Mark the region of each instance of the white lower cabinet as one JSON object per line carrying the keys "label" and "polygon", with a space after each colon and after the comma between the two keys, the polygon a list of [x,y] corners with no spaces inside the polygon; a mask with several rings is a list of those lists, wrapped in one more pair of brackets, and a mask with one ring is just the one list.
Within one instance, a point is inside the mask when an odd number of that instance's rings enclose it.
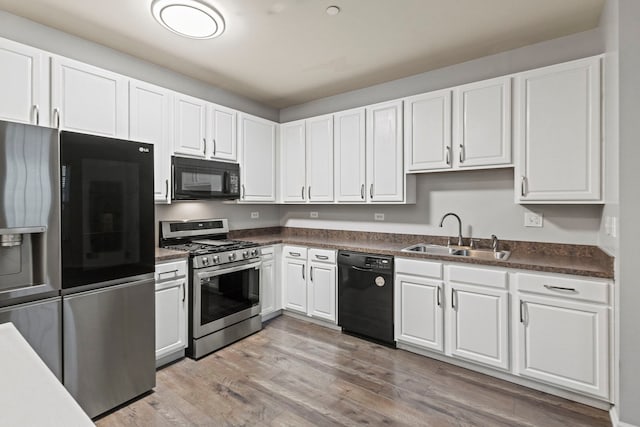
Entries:
{"label": "white lower cabinet", "polygon": [[261,315],[266,316],[271,314],[281,309],[279,286],[277,286],[277,278],[276,249],[275,245],[261,248],[261,254],[262,262],[260,270],[260,293]]}
{"label": "white lower cabinet", "polygon": [[519,287],[516,302],[519,309],[515,312],[516,334],[517,374],[603,398],[609,397],[609,326],[608,287],[606,282],[587,281],[539,275],[521,274],[516,276]]}
{"label": "white lower cabinet", "polygon": [[289,310],[334,323],[336,322],[336,295],[337,277],[336,254],[335,250],[309,249],[305,247],[283,246],[283,269],[284,309]]}
{"label": "white lower cabinet", "polygon": [[155,278],[156,282],[155,289],[156,335],[156,362],[158,366],[184,356],[184,351],[187,346],[187,318],[188,312],[187,265],[186,261],[161,263],[156,265]]}

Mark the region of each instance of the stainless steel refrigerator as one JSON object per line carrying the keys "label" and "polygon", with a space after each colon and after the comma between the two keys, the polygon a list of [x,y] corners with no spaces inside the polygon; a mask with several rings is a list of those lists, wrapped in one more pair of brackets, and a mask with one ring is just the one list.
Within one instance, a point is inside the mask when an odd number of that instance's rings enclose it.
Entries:
{"label": "stainless steel refrigerator", "polygon": [[90,417],[95,417],[152,389],[155,382],[154,234],[153,167],[153,145],[62,131],[60,135],[61,231],[64,385]]}

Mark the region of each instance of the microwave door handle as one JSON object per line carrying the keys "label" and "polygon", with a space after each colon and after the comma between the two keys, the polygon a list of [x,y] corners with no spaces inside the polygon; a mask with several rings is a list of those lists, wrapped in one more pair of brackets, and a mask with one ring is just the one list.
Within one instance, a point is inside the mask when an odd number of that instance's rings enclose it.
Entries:
{"label": "microwave door handle", "polygon": [[230,191],[230,174],[228,171],[224,171],[223,178],[223,192],[224,194],[228,194]]}

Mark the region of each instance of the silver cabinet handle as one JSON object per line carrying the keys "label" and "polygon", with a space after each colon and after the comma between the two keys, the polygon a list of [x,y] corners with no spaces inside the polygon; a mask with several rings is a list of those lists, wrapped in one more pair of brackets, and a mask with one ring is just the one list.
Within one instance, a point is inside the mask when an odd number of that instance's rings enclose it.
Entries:
{"label": "silver cabinet handle", "polygon": [[213,156],[217,155],[216,154],[216,140],[214,137],[213,142]]}
{"label": "silver cabinet handle", "polygon": [[308,200],[311,200],[311,186],[308,186]]}
{"label": "silver cabinet handle", "polygon": [[524,197],[526,196],[526,191],[525,187],[526,183],[526,178],[527,177],[523,176],[521,178],[521,196]]}
{"label": "silver cabinet handle", "polygon": [[305,200],[305,189],[303,185],[301,189],[301,194],[302,200]]}
{"label": "silver cabinet handle", "polygon": [[241,198],[244,199],[246,195],[246,189],[244,184],[242,184],[242,194]]}
{"label": "silver cabinet handle", "polygon": [[437,288],[437,306],[441,306],[441,288],[439,285]]}
{"label": "silver cabinet handle", "polygon": [[165,181],[165,199],[168,200],[169,198],[168,191],[169,193],[169,181],[167,178]]}
{"label": "silver cabinet handle", "polygon": [[452,147],[448,146],[446,148],[446,164],[449,165],[451,164],[451,148]]}
{"label": "silver cabinet handle", "polygon": [[325,255],[320,255],[316,254],[315,256],[317,259],[324,260],[328,260],[329,257]]}
{"label": "silver cabinet handle", "polygon": [[575,288],[563,287],[551,285],[544,285],[545,288],[551,290],[565,292],[573,293],[577,293],[577,291]]}
{"label": "silver cabinet handle", "polygon": [[452,288],[451,291],[451,308],[456,309],[455,300],[455,289]]}
{"label": "silver cabinet handle", "polygon": [[37,105],[33,105],[33,107],[34,121],[36,125],[39,125],[39,106]]}
{"label": "silver cabinet handle", "polygon": [[314,282],[313,281],[313,266],[311,266],[310,269],[310,281]]}
{"label": "silver cabinet handle", "polygon": [[53,112],[54,120],[56,129],[60,130],[61,124],[61,113],[59,108],[54,108]]}
{"label": "silver cabinet handle", "polygon": [[174,269],[174,270],[159,272],[158,274],[159,276],[165,274],[174,274],[178,272],[178,269]]}
{"label": "silver cabinet handle", "polygon": [[524,311],[523,313],[524,307],[524,303],[526,303],[522,300],[520,300],[519,312],[520,316],[520,323],[524,323]]}
{"label": "silver cabinet handle", "polygon": [[361,199],[363,200],[365,199],[365,195],[364,193],[365,189],[365,185],[363,183],[361,186]]}
{"label": "silver cabinet handle", "polygon": [[305,280],[305,267],[304,265],[300,266],[303,268],[301,268],[302,274],[302,279]]}
{"label": "silver cabinet handle", "polygon": [[465,158],[465,148],[463,144],[460,144],[459,146],[460,150],[459,157],[459,162],[462,163],[464,162]]}
{"label": "silver cabinet handle", "polygon": [[370,198],[373,199],[373,188],[374,184],[372,183],[370,186]]}
{"label": "silver cabinet handle", "polygon": [[182,282],[183,297],[182,300],[184,302],[186,298],[186,291],[185,282]]}
{"label": "silver cabinet handle", "polygon": [[207,143],[206,138],[203,138],[203,153],[205,156],[206,158],[206,153],[207,149],[206,151]]}
{"label": "silver cabinet handle", "polygon": [[301,255],[300,253],[296,252],[289,252],[289,255],[295,257],[300,257]]}

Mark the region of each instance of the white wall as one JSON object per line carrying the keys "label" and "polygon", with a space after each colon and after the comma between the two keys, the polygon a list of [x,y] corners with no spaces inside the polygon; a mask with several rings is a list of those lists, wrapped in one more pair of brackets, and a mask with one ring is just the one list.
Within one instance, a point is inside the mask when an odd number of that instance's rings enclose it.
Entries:
{"label": "white wall", "polygon": [[187,94],[268,119],[277,121],[279,116],[278,110],[263,105],[249,99],[185,76],[167,69],[107,47],[2,11],[0,11],[0,36],[53,53],[93,65],[144,81]]}
{"label": "white wall", "polygon": [[[299,227],[358,230],[368,231],[457,236],[457,222],[447,218],[443,228],[437,227],[444,213],[453,211],[462,218],[464,237],[489,238],[492,233],[502,239],[583,244],[596,245],[602,206],[562,206],[544,205],[523,207],[514,203],[514,189],[513,168],[482,171],[467,171],[421,174],[417,175],[417,203],[413,205],[376,205],[370,206],[342,205],[338,206],[318,205],[293,205],[281,207],[282,225]],[[527,209],[544,214],[544,228],[524,228],[524,213]],[[374,213],[385,213],[385,222],[374,221]],[[318,219],[310,219],[310,211],[318,212]]]}

